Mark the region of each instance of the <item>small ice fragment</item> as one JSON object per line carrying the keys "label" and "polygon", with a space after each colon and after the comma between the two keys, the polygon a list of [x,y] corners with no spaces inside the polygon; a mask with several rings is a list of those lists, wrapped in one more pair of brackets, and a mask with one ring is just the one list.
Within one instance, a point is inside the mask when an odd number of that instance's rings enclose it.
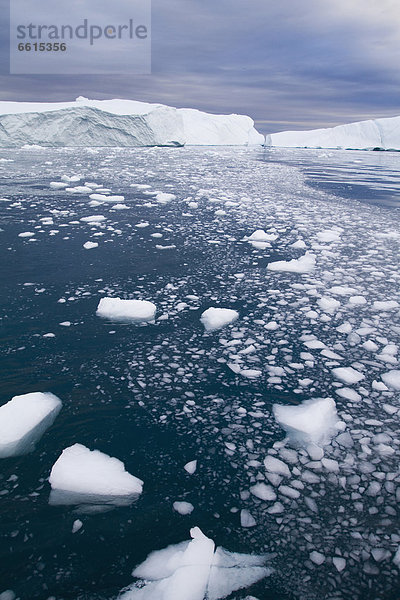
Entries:
{"label": "small ice fragment", "polygon": [[78,519],[74,521],[72,528],[72,532],[73,534],[77,532],[82,528],[83,524],[81,520]]}
{"label": "small ice fragment", "polygon": [[175,501],[173,504],[173,509],[177,512],[182,515],[188,515],[192,513],[194,509],[194,507],[191,503],[183,501]]}
{"label": "small ice fragment", "polygon": [[83,248],[87,250],[92,249],[98,247],[99,244],[96,242],[95,242],[88,241],[83,244]]}
{"label": "small ice fragment", "polygon": [[363,374],[356,370],[352,367],[340,367],[332,369],[332,372],[335,378],[347,384],[351,385],[359,382],[365,378]]}
{"label": "small ice fragment", "polygon": [[272,456],[268,455],[264,460],[264,464],[265,468],[268,472],[274,473],[289,477],[290,475],[290,471],[286,463]]}
{"label": "small ice fragment", "polygon": [[338,572],[339,572],[343,571],[346,566],[346,561],[344,558],[340,557],[333,557],[332,561],[334,565]]}
{"label": "small ice fragment", "polygon": [[312,551],[309,556],[311,561],[318,566],[324,563],[326,559],[324,555],[321,553],[316,551]]}
{"label": "small ice fragment", "polygon": [[240,513],[240,522],[242,527],[245,528],[250,528],[256,526],[256,521],[249,511],[246,509],[242,509]]}
{"label": "small ice fragment", "polygon": [[197,468],[197,460],[194,460],[189,462],[184,465],[184,469],[191,475],[194,474]]}
{"label": "small ice fragment", "polygon": [[210,307],[205,311],[202,314],[200,319],[205,328],[206,331],[212,331],[217,330],[237,320],[239,316],[239,314],[236,310],[221,308]]}
{"label": "small ice fragment", "polygon": [[314,270],[316,262],[315,255],[307,253],[301,257],[297,259],[293,259],[289,261],[280,261],[272,262],[267,265],[267,269],[274,271],[291,272],[295,273],[304,274],[308,273]]}
{"label": "small ice fragment", "polygon": [[392,370],[383,374],[381,377],[385,385],[390,388],[396,390],[400,390],[400,370]]}
{"label": "small ice fragment", "polygon": [[264,483],[260,482],[250,488],[250,492],[255,496],[260,499],[266,501],[276,501],[276,494],[272,487],[273,486],[268,485]]}

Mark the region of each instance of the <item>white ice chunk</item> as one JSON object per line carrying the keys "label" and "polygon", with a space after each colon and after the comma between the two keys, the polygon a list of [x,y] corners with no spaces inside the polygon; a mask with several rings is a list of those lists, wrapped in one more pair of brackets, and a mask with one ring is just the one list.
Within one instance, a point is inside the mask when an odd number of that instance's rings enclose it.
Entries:
{"label": "white ice chunk", "polygon": [[387,387],[388,387],[395,390],[400,390],[400,370],[392,370],[386,373],[385,373],[381,376],[383,381]]}
{"label": "white ice chunk", "polygon": [[266,484],[262,482],[250,487],[250,492],[255,496],[260,499],[266,501],[276,501],[276,494],[272,487],[272,486]]}
{"label": "white ice chunk", "polygon": [[326,242],[328,243],[340,241],[340,233],[334,230],[328,229],[317,233],[317,237],[320,242]]}
{"label": "white ice chunk", "polygon": [[339,367],[331,370],[335,378],[345,383],[350,385],[355,384],[359,382],[365,378],[363,374],[356,370],[352,367]]}
{"label": "white ice chunk", "polygon": [[271,473],[274,473],[289,477],[290,475],[290,471],[286,463],[281,460],[274,457],[269,454],[264,460],[264,465],[267,471]]}
{"label": "white ice chunk", "polygon": [[305,447],[310,444],[314,444],[318,446],[323,446],[327,444],[333,436],[337,434],[340,421],[337,415],[335,401],[331,398],[318,398],[307,400],[298,405],[285,405],[273,404],[273,412],[276,420],[287,433],[287,439],[296,446]]}
{"label": "white ice chunk", "polygon": [[397,301],[393,300],[391,301],[375,301],[372,306],[372,309],[376,311],[382,312],[386,311],[393,310],[399,307],[399,303]]}
{"label": "white ice chunk", "polygon": [[249,586],[271,574],[272,570],[265,566],[266,557],[228,552],[222,548],[215,549],[214,542],[203,534],[199,528],[195,527],[191,531],[192,541],[173,545],[161,550],[151,553],[146,560],[133,571],[133,575],[142,579],[119,596],[120,600],[205,600],[217,600],[230,596],[232,592]]}
{"label": "white ice chunk", "polygon": [[177,512],[182,515],[188,515],[192,513],[194,509],[194,505],[190,503],[185,501],[175,501],[173,504],[173,509]]}
{"label": "white ice chunk", "polygon": [[185,464],[184,467],[185,471],[191,475],[194,474],[197,468],[197,460],[193,460]]}
{"label": "white ice chunk", "polygon": [[152,302],[141,300],[125,300],[118,297],[116,298],[105,297],[101,299],[98,305],[96,313],[98,316],[112,320],[123,321],[148,322],[154,320],[156,312],[156,306]]}
{"label": "white ice chunk", "polygon": [[99,244],[96,242],[95,242],[88,241],[83,244],[83,248],[87,250],[92,249],[98,247]]}
{"label": "white ice chunk", "polygon": [[298,273],[303,274],[308,273],[314,270],[316,262],[316,259],[314,255],[309,253],[307,253],[301,257],[297,259],[293,259],[289,261],[280,261],[272,262],[267,265],[267,270],[277,271]]}
{"label": "white ice chunk", "polygon": [[239,313],[235,310],[231,309],[210,307],[202,313],[200,320],[207,331],[212,331],[217,330],[223,327],[232,323],[238,319]]}
{"label": "white ice chunk", "polygon": [[53,423],[61,409],[62,403],[60,399],[51,393],[34,392],[23,395],[13,397],[10,401],[0,407],[0,458],[21,455],[29,452],[33,450],[36,444],[44,433]]}
{"label": "white ice chunk", "polygon": [[75,444],[64,450],[52,468],[49,480],[52,489],[50,497],[50,504],[111,504],[120,505],[129,504],[142,492],[143,481],[125,471],[124,463],[118,459],[96,450],[92,451],[80,444]]}

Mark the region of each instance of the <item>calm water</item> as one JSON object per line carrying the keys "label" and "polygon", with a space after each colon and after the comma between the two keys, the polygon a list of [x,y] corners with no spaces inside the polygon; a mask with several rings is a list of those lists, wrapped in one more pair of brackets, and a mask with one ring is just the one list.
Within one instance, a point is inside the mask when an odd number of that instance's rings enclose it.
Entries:
{"label": "calm water", "polygon": [[[398,310],[374,312],[373,301],[399,300],[399,154],[383,153],[185,148],[181,149],[27,150],[0,151],[1,343],[0,404],[29,391],[52,391],[63,400],[63,410],[31,454],[0,461],[0,592],[11,588],[21,600],[111,600],[133,580],[131,570],[152,551],[189,538],[189,527],[197,525],[218,544],[232,551],[266,553],[275,575],[229,598],[244,598],[250,594],[261,600],[394,600],[400,596],[399,572],[392,560],[400,541],[396,489],[400,489],[398,424],[399,394],[374,388],[372,383],[397,363],[366,351],[361,344],[371,338],[381,350],[399,341]],[[271,414],[272,403],[293,403],[319,396],[332,396],[354,442],[350,447],[332,444],[325,454],[339,463],[339,473],[315,466],[317,482],[302,484],[302,470],[309,470],[305,453],[297,475],[299,498],[279,497],[284,512],[271,515],[268,504],[247,493],[250,487],[265,477],[262,461],[284,433]],[[144,480],[144,492],[134,505],[99,514],[82,514],[72,507],[49,507],[49,471],[63,449],[77,442],[123,460],[128,471]],[[157,322],[144,326],[110,323],[94,315],[100,298],[107,295],[150,300],[157,305]],[[107,202],[92,206],[87,193],[75,194],[49,187],[64,175],[79,175],[82,182],[95,182],[124,197],[122,210]],[[316,271],[304,275],[267,271],[269,261],[296,259],[305,252],[290,246],[300,238],[317,257]],[[238,309],[241,318],[232,326],[206,335],[198,318],[209,305]],[[333,367],[351,365],[364,373],[365,379],[355,387],[361,399],[354,403],[336,394],[339,384],[332,376]],[[267,248],[256,248],[243,239],[259,228],[278,236]],[[334,294],[333,286],[349,286],[366,299],[365,305],[352,309],[346,296]],[[320,311],[316,302],[322,296],[336,297],[341,303],[335,313]],[[189,500],[196,508],[189,517],[172,511],[174,500]],[[262,372],[255,380],[233,373],[231,364]],[[240,510],[249,510],[257,523],[253,528],[240,527]],[[317,237],[320,232],[335,229],[340,241],[326,244]],[[326,561],[318,567],[308,559],[311,550],[323,551]],[[346,567],[340,574],[332,563],[332,556],[346,557]],[[188,476],[182,466],[197,458],[197,473]],[[327,353],[304,345],[311,339],[322,340]],[[155,190],[176,195],[165,204],[156,200]],[[106,217],[96,225],[79,220],[92,214]],[[396,451],[391,455],[375,449],[383,440]],[[377,496],[368,492],[371,480],[382,484]],[[336,330],[345,322],[351,324],[351,335]],[[73,535],[72,524],[79,517],[84,525]],[[99,247],[85,251],[84,242],[97,241]],[[150,185],[144,190],[130,184]]]}

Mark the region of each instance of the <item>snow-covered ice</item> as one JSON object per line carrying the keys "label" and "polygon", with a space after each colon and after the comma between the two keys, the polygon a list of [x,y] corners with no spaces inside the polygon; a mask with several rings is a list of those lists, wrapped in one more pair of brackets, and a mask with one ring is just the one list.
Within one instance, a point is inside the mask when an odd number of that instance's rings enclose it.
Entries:
{"label": "snow-covered ice", "polygon": [[119,321],[148,322],[154,320],[156,312],[156,305],[150,301],[138,300],[127,300],[116,297],[118,298],[103,297],[99,302],[96,313],[98,316],[112,320]]}
{"label": "snow-covered ice", "polygon": [[2,458],[24,454],[33,450],[36,444],[45,432],[53,423],[61,409],[62,403],[60,399],[52,393],[33,392],[26,394],[13,397],[10,401],[0,407],[0,457]]}
{"label": "snow-covered ice", "polygon": [[232,323],[238,319],[239,315],[238,311],[231,309],[211,307],[202,313],[202,314],[200,319],[206,331],[214,331],[222,328]]}
{"label": "snow-covered ice", "polygon": [[288,261],[279,261],[271,262],[267,265],[267,269],[272,271],[276,271],[289,272],[303,274],[310,273],[315,268],[316,260],[315,255],[308,253],[297,259],[292,259]]}
{"label": "snow-covered ice", "polygon": [[289,442],[297,446],[307,447],[310,443],[322,446],[330,442],[332,436],[338,432],[339,419],[337,414],[335,401],[331,398],[319,398],[307,400],[297,406],[273,404],[273,412],[276,420],[286,432]]}
{"label": "snow-covered ice", "polygon": [[49,480],[52,490],[50,496],[50,504],[57,504],[77,505],[84,504],[122,505],[131,503],[136,497],[142,493],[143,481],[127,472],[124,467],[124,463],[117,459],[97,450],[91,450],[80,444],[75,444],[64,450],[53,466],[50,475]]}
{"label": "snow-covered ice", "polygon": [[81,146],[85,147],[118,146],[171,146],[196,145],[260,145],[264,143],[264,136],[258,133],[254,127],[254,122],[250,117],[242,115],[215,115],[192,109],[179,109],[163,105],[121,99],[107,100],[91,100],[80,96],[73,102],[0,102],[0,147],[19,147],[31,144],[38,146]]}
{"label": "snow-covered ice", "polygon": [[354,149],[371,150],[375,149],[390,150],[400,150],[400,116],[384,118],[351,123],[330,128],[301,131],[286,131],[267,135],[265,144],[271,146],[343,149]]}
{"label": "snow-covered ice", "polygon": [[271,574],[272,570],[265,566],[266,556],[248,555],[228,552],[222,548],[215,549],[215,544],[210,538],[206,537],[197,526],[190,530],[192,541],[176,544],[150,554],[144,562],[134,569],[133,575],[140,580],[131,587],[120,594],[119,600],[206,600],[217,600],[225,598],[235,591],[246,588]]}

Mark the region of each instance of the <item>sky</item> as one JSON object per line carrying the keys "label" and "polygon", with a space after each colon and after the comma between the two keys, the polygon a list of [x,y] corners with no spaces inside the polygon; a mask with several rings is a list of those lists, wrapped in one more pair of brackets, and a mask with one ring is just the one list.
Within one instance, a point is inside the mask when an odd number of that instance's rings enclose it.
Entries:
{"label": "sky", "polygon": [[[324,127],[371,118],[400,115],[400,0],[246,0],[152,0],[152,71],[150,75],[9,75],[9,25],[6,16],[0,20],[0,100],[39,101],[70,101],[81,95],[95,99],[125,98],[166,104],[178,107],[191,107],[210,112],[248,114],[255,120],[257,128],[264,133],[293,129]],[[103,6],[109,6],[109,0],[80,0],[88,16],[95,18]],[[3,17],[8,11],[8,0],[0,0]]]}

